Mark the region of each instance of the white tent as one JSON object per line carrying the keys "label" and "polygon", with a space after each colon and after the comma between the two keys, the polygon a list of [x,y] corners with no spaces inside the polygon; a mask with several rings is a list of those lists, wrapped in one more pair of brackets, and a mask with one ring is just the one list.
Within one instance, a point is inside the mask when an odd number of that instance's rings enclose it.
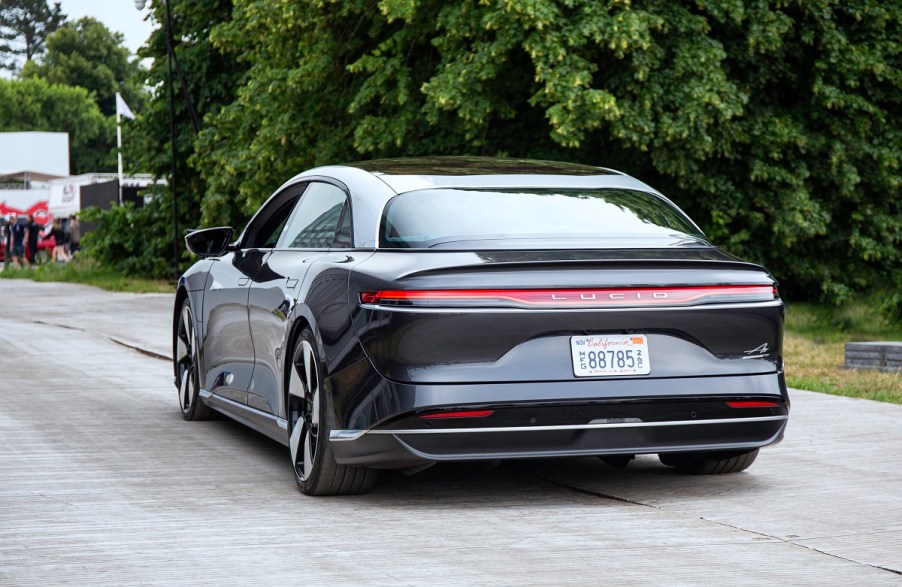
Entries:
{"label": "white tent", "polygon": [[68,176],[70,172],[68,132],[0,132],[0,178],[9,177],[39,181]]}

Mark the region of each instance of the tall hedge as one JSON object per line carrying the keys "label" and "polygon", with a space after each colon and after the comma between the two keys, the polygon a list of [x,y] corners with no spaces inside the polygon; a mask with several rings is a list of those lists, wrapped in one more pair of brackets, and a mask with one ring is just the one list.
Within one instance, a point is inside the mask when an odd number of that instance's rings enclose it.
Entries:
{"label": "tall hedge", "polygon": [[[206,224],[241,224],[283,180],[311,165],[389,156],[440,154],[502,155],[570,160],[619,168],[660,188],[689,212],[717,244],[737,254],[767,264],[790,297],[841,300],[857,292],[898,292],[902,283],[902,194],[900,104],[902,97],[902,2],[854,0],[684,2],[587,0],[235,0],[230,15],[219,15],[213,29],[200,28],[183,42],[198,51],[212,43],[217,58],[231,63],[240,76],[203,77],[197,94],[216,92],[215,107],[205,108],[204,129],[187,151],[205,194],[199,207],[182,212]],[[155,125],[158,148],[164,143],[165,126]],[[186,60],[186,70],[201,66]]]}
{"label": "tall hedge", "polygon": [[[719,246],[770,266],[791,296],[837,300],[856,292],[898,286],[902,249],[900,180],[902,73],[902,3],[865,0],[690,2],[567,0],[394,0],[296,1],[237,0],[231,20],[213,29],[212,41],[250,67],[234,102],[209,118],[193,160],[215,197],[202,203],[207,223],[240,222],[284,179],[310,165],[375,157],[432,154],[477,154],[551,158],[614,166],[658,186],[692,214]],[[239,201],[237,210],[222,203]]]}

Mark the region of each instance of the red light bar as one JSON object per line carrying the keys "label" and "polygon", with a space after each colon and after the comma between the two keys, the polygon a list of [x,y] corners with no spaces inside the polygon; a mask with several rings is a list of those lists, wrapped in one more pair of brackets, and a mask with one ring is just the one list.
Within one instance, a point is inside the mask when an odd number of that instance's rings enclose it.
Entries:
{"label": "red light bar", "polygon": [[720,285],[712,286],[652,287],[588,289],[502,289],[418,290],[386,290],[375,292],[361,292],[360,303],[409,306],[443,306],[447,307],[478,306],[535,307],[551,308],[560,307],[599,307],[692,305],[706,303],[726,303],[764,301],[778,299],[777,290],[772,285]]}
{"label": "red light bar", "polygon": [[489,416],[493,414],[495,410],[473,410],[469,411],[463,411],[443,412],[421,415],[417,418],[424,419],[440,419],[463,418],[480,418]]}
{"label": "red light bar", "polygon": [[782,404],[774,401],[753,401],[730,401],[726,402],[729,407],[734,408],[751,408],[774,407],[778,407]]}

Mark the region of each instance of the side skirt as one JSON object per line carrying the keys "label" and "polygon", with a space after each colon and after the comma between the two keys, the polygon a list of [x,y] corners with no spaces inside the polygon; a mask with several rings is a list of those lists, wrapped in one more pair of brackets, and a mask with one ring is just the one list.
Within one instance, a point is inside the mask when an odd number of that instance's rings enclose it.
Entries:
{"label": "side skirt", "polygon": [[257,431],[288,447],[287,421],[251,407],[201,389],[199,393],[202,399],[208,406],[225,415]]}

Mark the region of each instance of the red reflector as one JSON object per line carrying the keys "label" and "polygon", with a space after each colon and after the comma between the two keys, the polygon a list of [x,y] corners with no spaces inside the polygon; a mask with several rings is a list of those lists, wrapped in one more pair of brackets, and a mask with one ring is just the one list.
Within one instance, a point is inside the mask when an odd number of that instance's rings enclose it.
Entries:
{"label": "red reflector", "polygon": [[421,415],[418,417],[421,419],[439,419],[462,418],[477,418],[486,417],[491,415],[495,412],[492,410],[473,410],[471,411],[464,411],[444,412]]}
{"label": "red reflector", "polygon": [[778,407],[781,405],[777,402],[769,401],[727,401],[727,405],[732,408],[751,408],[774,407]]}

